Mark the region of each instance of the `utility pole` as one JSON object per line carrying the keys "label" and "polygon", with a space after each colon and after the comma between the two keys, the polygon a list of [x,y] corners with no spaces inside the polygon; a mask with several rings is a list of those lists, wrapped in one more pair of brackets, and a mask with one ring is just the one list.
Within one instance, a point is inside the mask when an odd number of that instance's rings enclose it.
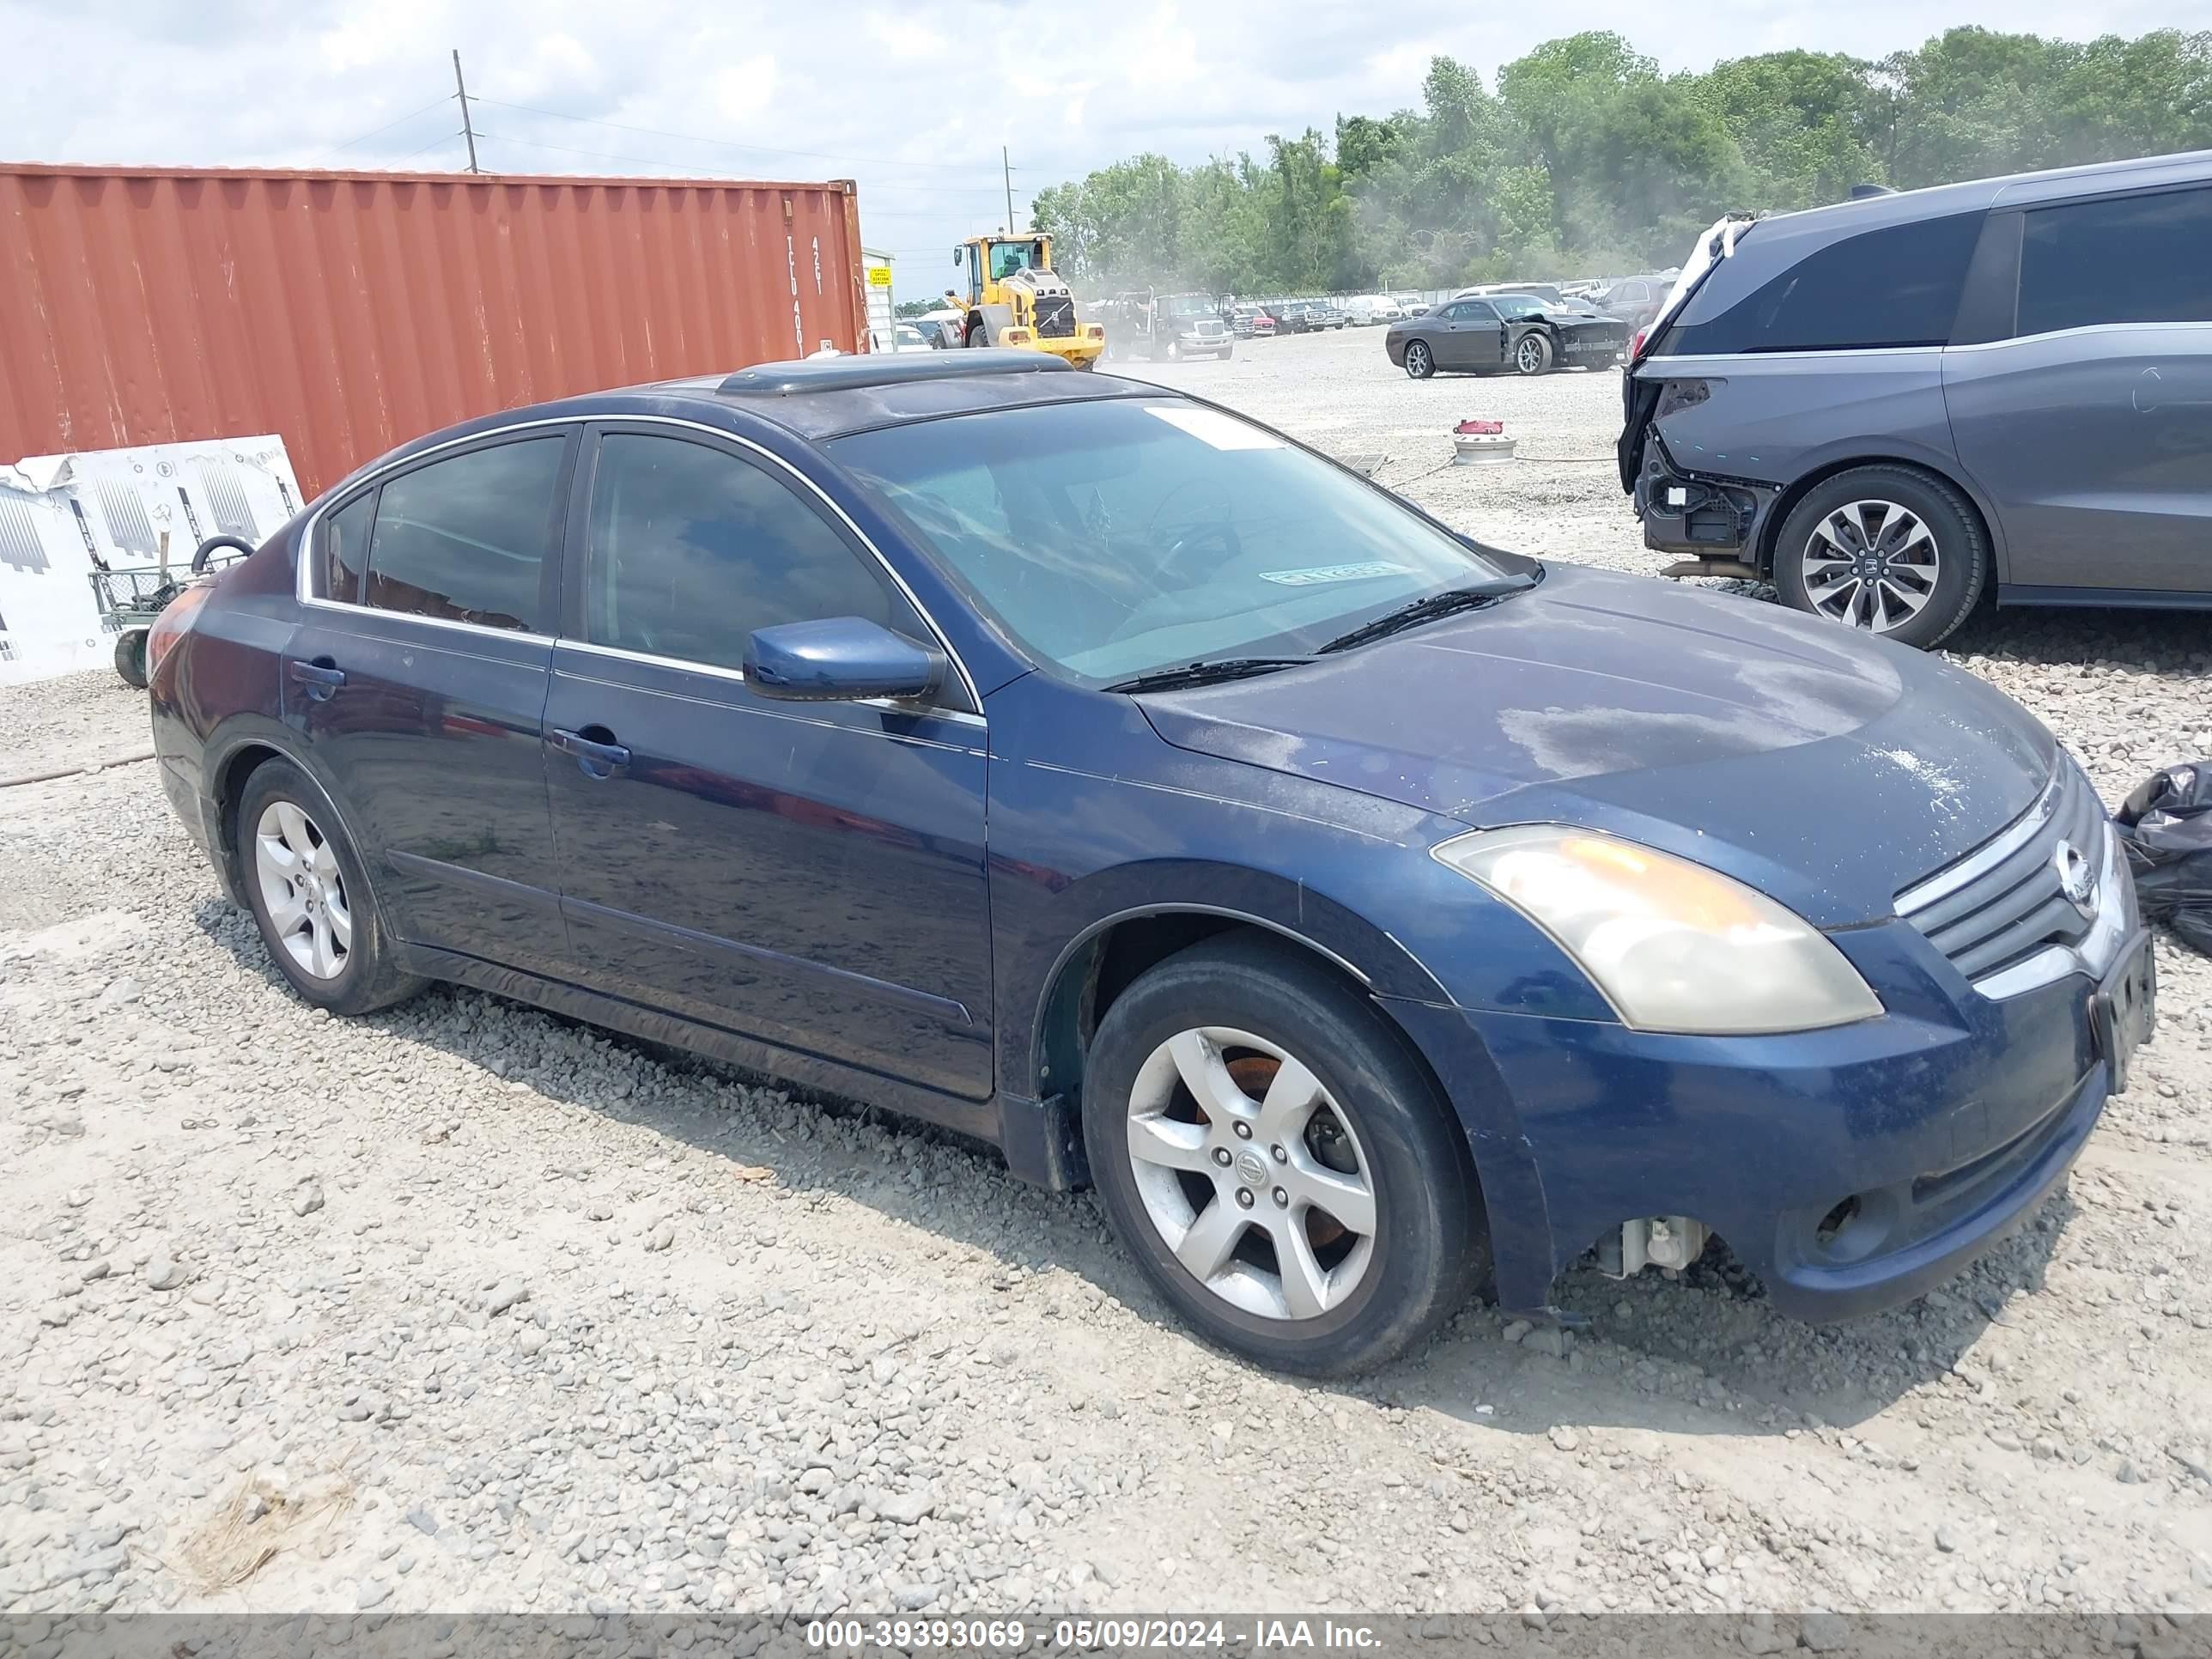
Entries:
{"label": "utility pole", "polygon": [[1011,185],[1011,167],[1008,148],[1002,144],[1002,167],[1005,183],[1007,222],[1006,234],[1012,235],[1016,227],[1013,211],[1013,201]]}
{"label": "utility pole", "polygon": [[474,175],[481,171],[477,162],[475,141],[459,54],[457,48],[452,52],[459,99],[464,122],[464,132],[467,143],[470,172]]}

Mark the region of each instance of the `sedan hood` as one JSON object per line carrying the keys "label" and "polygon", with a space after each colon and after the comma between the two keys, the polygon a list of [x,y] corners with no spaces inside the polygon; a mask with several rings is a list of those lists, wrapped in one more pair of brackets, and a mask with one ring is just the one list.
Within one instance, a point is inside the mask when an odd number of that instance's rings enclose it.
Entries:
{"label": "sedan hood", "polygon": [[1895,893],[1991,837],[2030,806],[2055,763],[2054,739],[2027,713],[1979,680],[1932,658],[1770,605],[1607,572],[1553,568],[1536,590],[1304,666],[1227,684],[1139,699],[1153,727],[1172,745],[1376,795],[1476,827],[1545,820],[1608,830],[1732,871],[1827,927],[1889,915]]}

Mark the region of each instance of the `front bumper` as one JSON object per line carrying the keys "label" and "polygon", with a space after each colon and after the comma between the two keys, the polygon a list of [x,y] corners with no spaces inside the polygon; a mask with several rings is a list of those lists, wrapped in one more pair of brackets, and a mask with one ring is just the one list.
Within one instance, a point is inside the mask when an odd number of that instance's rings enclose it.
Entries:
{"label": "front bumper", "polygon": [[[1686,1036],[1636,1032],[1617,1024],[1462,1011],[1473,1051],[1453,1056],[1416,1030],[1469,1126],[1491,1218],[1501,1302],[1522,1310],[1548,1306],[1552,1278],[1626,1221],[1674,1214],[1704,1221],[1761,1280],[1778,1310],[1809,1322],[1856,1317],[1912,1298],[1960,1273],[2031,1218],[2080,1153],[2112,1090],[2112,1061],[2097,1025],[2098,981],[2077,973],[1997,1003],[1973,992],[1910,927],[1899,921],[1835,937],[1886,1000],[1885,1017],[1831,1030],[1758,1037]],[[1500,1090],[1517,1120],[1504,1134],[1478,1091]]]}

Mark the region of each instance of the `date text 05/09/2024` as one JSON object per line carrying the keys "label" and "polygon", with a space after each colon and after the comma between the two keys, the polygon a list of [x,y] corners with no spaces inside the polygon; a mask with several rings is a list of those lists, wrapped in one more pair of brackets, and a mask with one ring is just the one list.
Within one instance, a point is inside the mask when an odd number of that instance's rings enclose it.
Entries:
{"label": "date text 05/09/2024", "polygon": [[1380,1649],[1383,1638],[1371,1625],[1328,1618],[1256,1618],[1240,1621],[1214,1618],[1119,1617],[1063,1619],[1030,1622],[1015,1619],[869,1618],[851,1616],[810,1621],[804,1629],[807,1646],[826,1651],[858,1652],[877,1648],[913,1651],[933,1649],[1017,1654],[1043,1649],[1067,1652],[1123,1650],[1174,1651],[1326,1650],[1358,1651]]}

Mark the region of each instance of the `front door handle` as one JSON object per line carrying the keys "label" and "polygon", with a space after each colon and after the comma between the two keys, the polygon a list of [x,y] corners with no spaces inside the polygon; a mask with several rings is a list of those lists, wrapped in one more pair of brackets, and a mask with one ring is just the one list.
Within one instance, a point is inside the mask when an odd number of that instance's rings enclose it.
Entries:
{"label": "front door handle", "polygon": [[313,662],[292,660],[287,664],[289,676],[293,682],[301,685],[307,697],[314,701],[326,701],[347,683],[345,673],[326,659]]}
{"label": "front door handle", "polygon": [[[629,748],[611,741],[611,732],[605,741],[577,732],[556,729],[550,734],[554,747],[573,757],[586,776],[605,781],[628,766],[632,757]],[[586,732],[601,731],[605,728],[589,727]]]}

